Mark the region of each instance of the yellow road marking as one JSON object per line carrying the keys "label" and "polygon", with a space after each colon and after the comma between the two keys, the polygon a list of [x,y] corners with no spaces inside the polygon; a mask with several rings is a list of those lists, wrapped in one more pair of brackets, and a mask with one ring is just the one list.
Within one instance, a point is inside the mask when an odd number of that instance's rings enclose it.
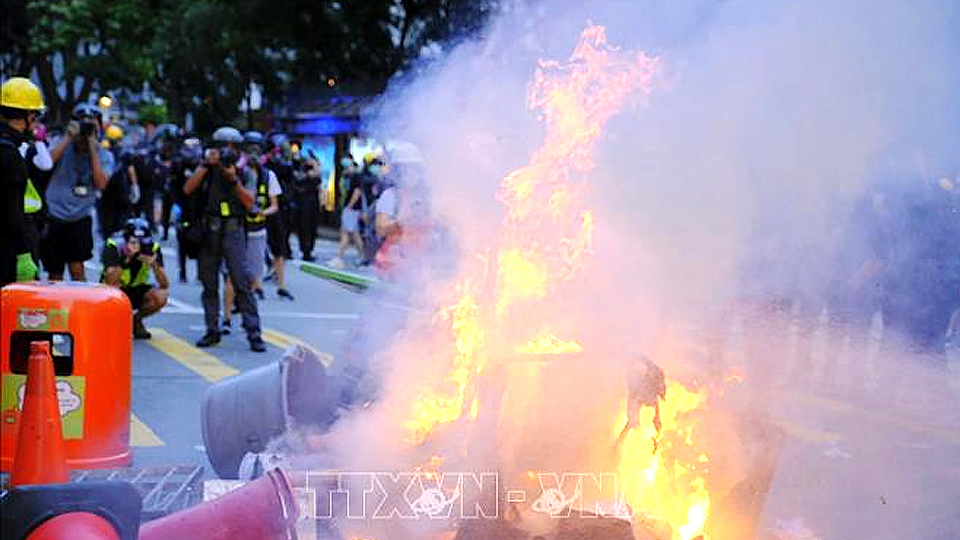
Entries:
{"label": "yellow road marking", "polygon": [[262,329],[262,336],[265,341],[279,348],[285,349],[295,345],[300,345],[308,349],[318,356],[325,367],[328,368],[332,365],[334,358],[331,354],[320,351],[296,337],[268,328]]}
{"label": "yellow road marking", "polygon": [[144,423],[135,415],[131,413],[130,418],[130,445],[136,447],[150,447],[163,446],[164,442]]}
{"label": "yellow road marking", "polygon": [[214,382],[240,373],[237,369],[227,364],[210,354],[167,332],[160,328],[150,328],[153,337],[146,343],[171,357],[210,382]]}

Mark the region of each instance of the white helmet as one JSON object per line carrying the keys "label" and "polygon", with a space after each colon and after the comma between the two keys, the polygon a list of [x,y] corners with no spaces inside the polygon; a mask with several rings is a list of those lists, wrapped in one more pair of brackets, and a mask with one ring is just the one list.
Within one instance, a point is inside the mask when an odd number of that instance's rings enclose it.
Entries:
{"label": "white helmet", "polygon": [[233,127],[229,126],[224,126],[215,130],[212,136],[212,139],[217,142],[226,143],[235,143],[240,144],[244,141],[243,136],[240,131]]}

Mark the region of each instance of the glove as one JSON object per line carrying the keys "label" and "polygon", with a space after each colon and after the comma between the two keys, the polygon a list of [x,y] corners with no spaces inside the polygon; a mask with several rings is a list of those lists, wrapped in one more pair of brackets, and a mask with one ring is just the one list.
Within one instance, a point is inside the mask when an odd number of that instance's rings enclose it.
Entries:
{"label": "glove", "polygon": [[17,256],[16,263],[16,277],[18,282],[32,281],[38,279],[38,268],[30,253],[24,253]]}
{"label": "glove", "polygon": [[66,132],[71,138],[75,138],[79,135],[80,131],[80,123],[74,120],[72,120],[67,124]]}

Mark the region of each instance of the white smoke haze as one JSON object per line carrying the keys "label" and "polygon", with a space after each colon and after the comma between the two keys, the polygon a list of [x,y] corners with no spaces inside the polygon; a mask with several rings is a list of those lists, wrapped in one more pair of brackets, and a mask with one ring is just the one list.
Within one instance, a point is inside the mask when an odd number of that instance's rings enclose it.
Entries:
{"label": "white smoke haze", "polygon": [[[530,429],[543,432],[541,440],[581,438],[585,447],[597,426],[578,425],[591,403],[608,401],[624,392],[617,363],[643,350],[673,378],[715,384],[731,372],[745,376],[743,384],[728,389],[725,407],[776,418],[787,434],[757,533],[799,538],[806,527],[823,540],[960,538],[960,387],[943,363],[903,352],[877,323],[851,337],[832,328],[822,310],[833,291],[836,255],[864,249],[842,233],[846,217],[877,180],[907,188],[960,171],[960,2],[947,0],[719,1],[555,1],[505,3],[481,37],[458,45],[402,86],[391,88],[370,126],[375,132],[414,143],[420,151],[432,216],[454,243],[418,256],[398,285],[409,302],[423,311],[377,313],[361,347],[382,380],[383,398],[370,409],[343,419],[329,436],[331,466],[344,470],[407,470],[438,453],[449,471],[511,466],[484,430],[443,435],[414,450],[405,442],[404,413],[423,385],[450,366],[449,331],[433,315],[456,301],[455,278],[496,243],[504,208],[496,196],[504,175],[525,164],[542,141],[544,128],[525,100],[540,59],[566,60],[585,25],[604,25],[611,45],[659,57],[661,69],[649,99],[629,103],[607,123],[596,147],[583,206],[595,214],[594,250],[579,277],[547,308],[560,335],[581,341],[592,355],[589,367],[570,368],[549,417]],[[382,539],[434,537],[413,525],[364,524],[364,535]],[[784,309],[750,310],[741,306],[759,299],[795,301]],[[751,456],[727,456],[732,469],[749,470]]]}

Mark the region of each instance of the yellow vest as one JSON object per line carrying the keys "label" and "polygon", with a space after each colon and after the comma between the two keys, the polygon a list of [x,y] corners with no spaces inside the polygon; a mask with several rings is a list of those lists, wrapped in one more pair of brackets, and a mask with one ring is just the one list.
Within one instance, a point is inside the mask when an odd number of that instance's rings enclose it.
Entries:
{"label": "yellow vest", "polygon": [[30,179],[28,177],[24,197],[24,214],[32,214],[40,211],[43,206],[43,202],[39,193]]}

